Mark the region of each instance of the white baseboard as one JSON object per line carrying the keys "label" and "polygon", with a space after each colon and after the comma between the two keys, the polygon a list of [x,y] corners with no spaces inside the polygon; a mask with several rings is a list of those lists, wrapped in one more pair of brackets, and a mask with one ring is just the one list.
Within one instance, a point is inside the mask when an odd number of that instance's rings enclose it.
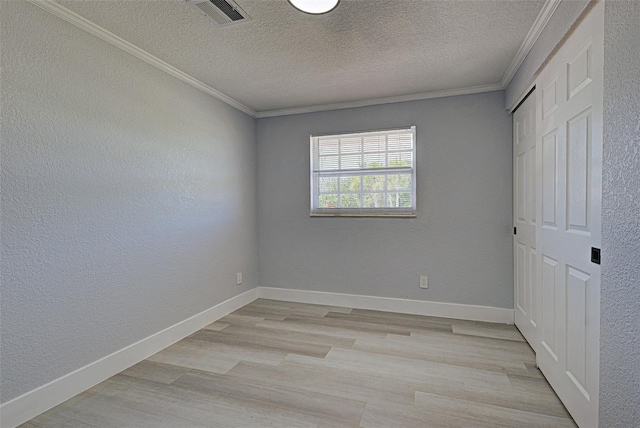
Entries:
{"label": "white baseboard", "polygon": [[13,428],[25,422],[143,360],[234,311],[248,304],[258,297],[258,288],[254,288],[225,301],[189,318],[87,365],[5,403],[0,406],[0,426],[6,428]]}
{"label": "white baseboard", "polygon": [[293,302],[316,304],[393,312],[411,314],[469,320],[511,324],[514,324],[514,310],[503,308],[416,300],[348,294],[265,287],[259,287],[259,297],[269,299]]}
{"label": "white baseboard", "polygon": [[514,310],[502,308],[360,295],[264,287],[258,287],[241,294],[98,360],[7,402],[0,406],[0,427],[13,428],[27,421],[141,361],[234,311],[260,298],[302,303],[317,304],[450,318],[512,324],[514,320]]}

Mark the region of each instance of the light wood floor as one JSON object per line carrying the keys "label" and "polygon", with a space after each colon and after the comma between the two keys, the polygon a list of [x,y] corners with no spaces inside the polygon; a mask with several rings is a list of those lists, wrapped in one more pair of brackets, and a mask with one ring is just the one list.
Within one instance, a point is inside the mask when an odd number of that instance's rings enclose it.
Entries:
{"label": "light wood floor", "polygon": [[534,354],[514,326],[265,300],[257,300],[144,361],[26,423],[23,427],[382,427],[575,427],[574,423],[555,394],[534,364]]}

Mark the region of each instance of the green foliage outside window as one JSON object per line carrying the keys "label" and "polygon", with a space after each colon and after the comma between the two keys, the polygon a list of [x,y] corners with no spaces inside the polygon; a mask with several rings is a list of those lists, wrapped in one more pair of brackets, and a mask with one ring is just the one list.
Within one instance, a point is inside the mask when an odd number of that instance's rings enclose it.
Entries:
{"label": "green foliage outside window", "polygon": [[[319,207],[326,208],[385,208],[385,193],[387,200],[386,207],[411,207],[411,174],[372,174],[366,175],[356,175],[337,177],[320,177],[320,184]],[[390,167],[399,167],[412,166],[409,160],[394,160],[390,162]],[[371,168],[379,168],[383,165],[374,163],[367,166]]]}

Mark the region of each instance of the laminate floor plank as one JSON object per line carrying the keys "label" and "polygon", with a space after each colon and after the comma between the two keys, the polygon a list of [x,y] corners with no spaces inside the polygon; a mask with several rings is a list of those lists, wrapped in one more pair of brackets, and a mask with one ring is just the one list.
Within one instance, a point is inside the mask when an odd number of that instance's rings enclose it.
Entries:
{"label": "laminate floor plank", "polygon": [[203,329],[208,330],[221,331],[230,326],[232,324],[218,321],[215,322],[204,327]]}
{"label": "laminate floor plank", "polygon": [[450,325],[456,320],[449,318],[438,317],[409,314],[363,309],[356,309],[358,308],[352,310],[351,314],[377,319],[388,320],[392,323],[396,323],[402,321],[410,321],[416,323],[416,327],[430,323],[446,324]]}
{"label": "laminate floor plank", "polygon": [[458,334],[469,335],[485,337],[524,342],[525,340],[523,336],[515,329],[510,329],[496,328],[493,326],[460,326],[453,324],[453,333]]}
{"label": "laminate floor plank", "polygon": [[540,427],[558,428],[562,427],[575,428],[576,426],[572,419],[560,418],[542,414],[516,410],[499,406],[488,405],[416,391],[416,407],[428,413],[449,414],[454,414],[466,420],[465,426],[482,427],[521,427],[542,428]]}
{"label": "laminate floor plank", "polygon": [[514,326],[434,317],[259,299],[24,424],[23,428],[53,427],[124,428],[258,427],[347,428],[366,427],[395,428],[575,427],[574,422],[535,364],[535,355]]}
{"label": "laminate floor plank", "polygon": [[329,310],[321,307],[319,308],[301,307],[292,309],[288,308],[272,308],[250,304],[242,308],[235,312],[242,315],[245,315],[263,317],[267,319],[278,319],[282,316],[289,316],[296,315],[314,318],[324,318],[329,312]]}
{"label": "laminate floor plank", "polygon": [[[529,376],[510,375],[508,375],[513,391],[516,393],[511,397],[507,403],[513,402],[514,404],[506,407],[521,409],[532,409],[530,411],[561,417],[570,418],[569,414],[560,400],[557,395],[548,393],[549,386],[545,378],[542,376],[538,378],[533,378]],[[536,410],[529,406],[543,407],[544,411]],[[527,404],[521,404],[520,400],[526,400]]]}
{"label": "laminate floor plank", "polygon": [[[201,390],[178,383],[184,376],[167,386],[160,388],[150,382],[132,384],[117,375],[113,379],[115,386],[102,394],[113,394],[119,397],[129,397],[129,401],[145,403],[151,401],[150,409],[166,406],[162,413],[166,416],[167,422],[163,422],[159,426],[176,427],[189,427],[192,422],[196,426],[216,427],[221,426],[243,427],[248,426],[256,427],[265,426],[284,426],[313,427],[317,425],[317,418],[310,418],[292,408],[275,407],[266,402],[236,395],[223,394],[218,391]],[[204,379],[207,375],[222,376],[211,373],[196,371]]]}
{"label": "laminate floor plank", "polygon": [[429,330],[431,331],[411,329],[411,337],[415,339],[415,343],[419,344],[448,345],[455,344],[473,349],[486,350],[502,351],[512,359],[517,359],[524,358],[528,360],[535,359],[535,354],[528,343],[524,342],[472,335],[450,334],[446,332]]}
{"label": "laminate floor plank", "polygon": [[162,383],[169,384],[188,372],[191,369],[187,367],[162,363],[150,360],[144,360],[139,363],[127,369],[120,373],[121,375],[130,376],[142,379],[150,380]]}
{"label": "laminate floor plank", "polygon": [[248,350],[258,351],[265,350],[289,354],[296,354],[305,355],[322,358],[330,351],[331,346],[324,344],[306,343],[295,340],[289,340],[284,337],[276,338],[262,337],[258,335],[249,336],[233,335],[207,330],[201,330],[188,338],[196,341],[202,341],[217,344],[224,344],[242,347]]}
{"label": "laminate floor plank", "polygon": [[329,318],[330,312],[324,319],[318,319],[308,318],[297,316],[288,316],[284,321],[302,324],[307,324],[317,326],[337,327],[338,328],[359,332],[367,332],[385,334],[394,334],[398,335],[409,336],[411,332],[410,328],[405,327],[382,324],[356,320],[340,319]]}
{"label": "laminate floor plank", "polygon": [[304,343],[322,345],[345,347],[352,347],[356,340],[352,339],[327,335],[308,333],[304,333],[293,331],[286,331],[278,329],[273,329],[255,326],[251,327],[233,325],[228,328],[224,329],[223,334],[227,334],[236,335],[248,338],[259,338],[273,340],[278,340],[285,339]]}
{"label": "laminate floor plank", "polygon": [[286,352],[256,347],[250,348],[235,344],[221,343],[187,338],[148,358],[148,360],[163,363],[218,373],[224,373],[241,361],[253,361],[268,364],[279,364],[287,354]]}
{"label": "laminate floor plank", "polygon": [[351,339],[367,338],[382,339],[387,336],[387,332],[373,331],[356,330],[343,326],[339,326],[325,325],[307,322],[296,322],[289,319],[280,321],[270,320],[265,320],[256,324],[256,326],[295,332],[316,334],[333,336]]}
{"label": "laminate floor plank", "polygon": [[[264,317],[241,315],[233,313],[224,317],[216,322],[223,322],[232,325],[255,326],[256,324],[265,320]],[[286,316],[280,316],[281,320],[285,320]]]}
{"label": "laminate floor plank", "polygon": [[240,361],[234,354],[226,353],[211,346],[207,346],[207,343],[201,344],[201,341],[183,340],[171,346],[148,358],[149,361],[185,367],[191,369],[199,369],[205,371],[224,373],[228,371]]}
{"label": "laminate floor plank", "polygon": [[329,318],[351,322],[358,322],[389,327],[390,326],[398,327],[408,329],[431,330],[438,330],[452,332],[452,324],[445,322],[430,322],[426,320],[405,319],[401,318],[396,319],[392,318],[384,318],[375,316],[349,313],[349,314],[329,312],[325,318]]}
{"label": "laminate floor plank", "polygon": [[365,428],[460,428],[466,428],[464,419],[455,414],[447,414],[432,412],[427,412],[420,408],[416,408],[413,404],[389,402],[385,400],[372,400],[367,403],[363,416],[360,423],[360,427]]}
{"label": "laminate floor plank", "polygon": [[415,381],[411,382],[398,381],[388,376],[372,374],[365,377],[351,371],[333,368],[317,364],[318,359],[308,358],[306,362],[302,361],[283,361],[279,366],[271,366],[255,363],[241,362],[226,374],[254,381],[267,381],[282,388],[292,387],[325,394],[329,394],[349,400],[366,401],[382,397],[394,400],[403,400],[407,402],[412,402],[415,391],[425,385]]}
{"label": "laminate floor plank", "polygon": [[535,364],[535,354],[526,342],[468,336],[453,334],[442,334],[438,333],[427,335],[422,334],[414,335],[412,330],[412,335],[408,338],[395,335],[389,335],[386,340],[386,346],[405,346],[411,349],[422,352],[429,350],[436,352],[442,352],[443,356],[454,351],[461,354],[465,357],[472,356],[495,359],[501,361],[509,361],[520,364]]}
{"label": "laminate floor plank", "polygon": [[[338,367],[346,368],[362,372],[383,372],[396,378],[408,380],[412,379],[427,382],[439,378],[450,380],[461,380],[480,379],[488,384],[497,382],[501,385],[510,387],[508,376],[504,373],[476,369],[472,368],[412,359],[404,357],[380,354],[351,349],[332,348],[323,360],[324,363]],[[298,356],[290,354],[285,357],[286,361],[298,360]]]}
{"label": "laminate floor plank", "polygon": [[351,312],[353,308],[323,305],[307,304],[266,299],[258,299],[246,306],[253,306],[282,309],[286,309],[300,311],[308,310],[313,311],[318,311],[318,310],[336,313],[343,313],[347,314]]}
{"label": "laminate floor plank", "polygon": [[259,402],[275,408],[291,411],[309,416],[317,423],[323,420],[330,419],[357,425],[364,411],[365,402],[307,390],[302,390],[292,383],[282,386],[260,379],[253,379],[249,380],[229,375],[221,375],[213,373],[191,371],[175,381],[173,385],[195,391],[216,395],[220,395],[250,402]]}
{"label": "laminate floor plank", "polygon": [[527,375],[527,367],[521,362],[505,360],[478,355],[463,354],[454,350],[443,350],[435,348],[436,347],[425,350],[414,349],[409,346],[402,348],[398,344],[394,345],[387,342],[372,345],[372,341],[365,341],[357,340],[351,348],[367,352],[408,358],[418,360],[484,370],[518,374]]}

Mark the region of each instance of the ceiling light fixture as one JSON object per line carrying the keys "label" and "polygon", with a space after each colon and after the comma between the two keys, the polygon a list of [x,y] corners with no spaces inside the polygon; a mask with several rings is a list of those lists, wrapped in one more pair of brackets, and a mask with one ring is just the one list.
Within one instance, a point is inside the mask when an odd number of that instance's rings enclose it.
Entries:
{"label": "ceiling light fixture", "polygon": [[317,15],[327,13],[331,11],[336,8],[340,0],[288,0],[291,5],[295,8],[305,13]]}

